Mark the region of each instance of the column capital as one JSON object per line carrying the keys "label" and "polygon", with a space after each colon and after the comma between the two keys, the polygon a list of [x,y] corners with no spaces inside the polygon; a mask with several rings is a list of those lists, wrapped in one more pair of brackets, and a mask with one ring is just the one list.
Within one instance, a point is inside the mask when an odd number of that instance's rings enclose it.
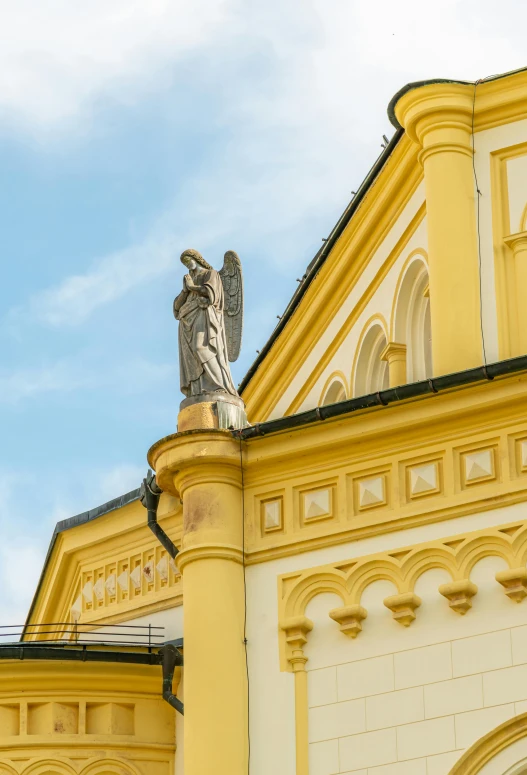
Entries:
{"label": "column capital", "polygon": [[527,247],[527,230],[522,232],[516,233],[508,236],[504,238],[504,242],[515,252],[520,248],[523,250]]}
{"label": "column capital", "polygon": [[170,435],[159,440],[148,451],[147,458],[150,465],[155,471],[158,484],[165,491],[182,498],[186,489],[204,483],[222,483],[241,488],[241,456],[240,441],[234,438],[228,430],[208,429],[206,430],[192,430]]}
{"label": "column capital", "polygon": [[287,649],[287,658],[293,673],[305,671],[305,666],[308,660],[304,653],[303,648],[307,641],[307,635],[313,628],[313,622],[305,616],[297,616],[290,618],[281,624],[280,628],[285,632]]}
{"label": "column capital", "polygon": [[393,360],[404,359],[406,358],[407,347],[405,344],[394,342],[388,342],[383,350],[380,355],[380,359],[384,360],[389,362]]}
{"label": "column capital", "polygon": [[414,88],[402,95],[394,106],[397,119],[411,139],[421,147],[420,160],[423,164],[427,157],[443,150],[460,153],[472,156],[470,138],[472,131],[472,120],[474,101],[474,88],[471,84],[437,83]]}

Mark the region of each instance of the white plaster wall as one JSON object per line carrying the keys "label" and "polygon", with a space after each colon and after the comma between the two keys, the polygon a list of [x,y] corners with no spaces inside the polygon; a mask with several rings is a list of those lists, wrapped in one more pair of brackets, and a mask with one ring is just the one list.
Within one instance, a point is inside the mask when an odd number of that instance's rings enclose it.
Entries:
{"label": "white plaster wall", "polygon": [[523,711],[527,703],[527,607],[510,602],[494,579],[494,573],[505,566],[499,558],[485,558],[475,567],[470,577],[479,587],[471,610],[464,618],[452,611],[436,589],[448,578],[443,572],[431,571],[419,578],[416,591],[423,601],[415,622],[407,629],[396,623],[382,603],[383,597],[394,592],[390,584],[376,583],[367,589],[362,601],[369,613],[360,637],[365,646],[373,637],[379,645],[372,656],[345,637],[327,616],[328,610],[342,603],[331,594],[314,598],[306,613],[315,623],[314,634],[305,651],[309,657],[310,741],[311,775],[330,775],[334,773],[446,775],[463,752],[482,736],[506,720]]}
{"label": "white plaster wall", "polygon": [[[522,231],[522,218],[523,212],[527,203],[527,155],[507,160],[507,171],[509,202],[509,233],[512,234]],[[523,139],[527,141],[527,132]]]}
{"label": "white plaster wall", "polygon": [[[360,300],[424,201],[424,184],[420,184],[394,226],[370,260],[342,306],[328,323],[325,331],[318,341],[271,413],[270,419],[283,416],[287,409],[326,351],[351,312]],[[347,340],[339,350],[325,374],[303,404],[302,409],[317,406],[325,380],[333,370],[340,369],[349,377],[354,355],[353,345]],[[369,312],[366,317],[361,316],[362,322],[376,312],[382,312],[389,322],[390,312],[385,312],[392,309],[389,302],[390,294],[388,287],[392,288],[392,299],[395,286],[393,279],[386,278],[368,306]],[[420,226],[420,247],[427,248],[426,237],[426,227]],[[357,341],[361,329],[356,333],[359,323],[352,327]],[[411,249],[403,251],[406,258]]]}
{"label": "white plaster wall", "polygon": [[[183,637],[183,606],[177,606],[166,610],[152,613],[148,615],[132,618],[119,622],[119,626],[127,626],[131,629],[124,630],[126,640],[132,640],[134,636],[134,626],[148,627],[150,624],[152,628],[159,627],[164,628],[161,630],[152,630],[153,632],[163,636],[164,641],[172,640]],[[92,632],[103,634],[106,632],[111,632],[115,633],[119,631],[110,625],[107,627],[101,627]],[[144,636],[146,630],[137,630],[144,635],[136,635],[137,641],[144,644],[145,640]]]}
{"label": "white plaster wall", "polygon": [[[446,579],[435,571],[421,577],[416,592],[424,599],[416,620],[408,630],[395,622],[381,601],[394,590],[389,584],[377,582],[367,589],[362,604],[369,610],[363,631],[356,640],[347,639],[328,616],[328,610],[341,604],[340,600],[326,595],[314,599],[306,614],[316,623],[307,646],[311,716],[312,757],[310,775],[354,772],[363,775],[445,775],[471,739],[527,707],[527,599],[522,606],[511,602],[494,579],[498,561],[490,557],[474,568],[473,579],[479,588],[471,610],[464,618],[451,611],[436,589]],[[370,538],[247,567],[251,762],[251,775],[295,775],[294,676],[279,670],[277,575],[320,565],[434,540],[523,519],[526,507],[520,504]],[[467,649],[478,670],[467,675],[462,666]],[[380,749],[389,751],[386,764],[375,758]],[[468,706],[456,704],[465,695],[473,697]],[[444,711],[435,716],[440,702],[444,702]],[[344,739],[342,756],[339,752],[339,738]],[[456,685],[455,679],[471,679]],[[366,727],[366,703],[370,720]],[[363,758],[353,758],[359,749]],[[388,715],[394,703],[396,710]]]}
{"label": "white plaster wall", "polygon": [[427,240],[426,217],[409,241],[406,247],[387,274],[384,280],[363,311],[317,382],[304,401],[299,410],[302,411],[319,405],[322,391],[327,379],[334,371],[339,370],[343,371],[350,387],[350,397],[353,397],[352,370],[355,354],[359,345],[361,335],[368,320],[376,314],[382,315],[388,327],[387,335],[389,340],[391,336],[390,323],[397,285],[405,262],[413,251],[420,248],[427,251]]}
{"label": "white plaster wall", "polygon": [[[527,140],[527,119],[480,132],[475,134],[475,165],[479,188],[481,192],[480,203],[481,270],[483,324],[487,362],[499,360],[494,262],[494,237],[492,227],[492,202],[490,154]],[[524,206],[527,200],[527,179],[521,176],[523,167],[515,162],[508,165],[509,179],[509,201],[513,233],[518,230],[520,216],[517,211]]]}

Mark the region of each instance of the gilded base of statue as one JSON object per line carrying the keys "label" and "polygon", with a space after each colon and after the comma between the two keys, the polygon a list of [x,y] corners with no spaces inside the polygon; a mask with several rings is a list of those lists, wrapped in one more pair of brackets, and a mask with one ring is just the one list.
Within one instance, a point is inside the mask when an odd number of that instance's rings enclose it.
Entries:
{"label": "gilded base of statue", "polygon": [[241,398],[225,393],[204,393],[184,399],[180,405],[180,412],[178,418],[178,432],[201,429],[239,429],[248,426],[244,403]]}

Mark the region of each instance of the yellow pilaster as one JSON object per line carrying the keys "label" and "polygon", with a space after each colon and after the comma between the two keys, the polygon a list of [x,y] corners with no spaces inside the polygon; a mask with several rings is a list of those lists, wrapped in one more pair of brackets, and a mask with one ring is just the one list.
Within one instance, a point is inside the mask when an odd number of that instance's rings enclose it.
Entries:
{"label": "yellow pilaster", "polygon": [[474,172],[473,171],[472,123],[474,86],[444,83],[424,86],[410,90],[399,99],[396,106],[396,116],[408,134],[421,148],[420,159],[424,169],[427,217],[433,366],[434,376],[478,366],[483,363],[480,311],[479,271]]}
{"label": "yellow pilaster", "polygon": [[286,641],[290,651],[288,659],[294,675],[295,685],[295,711],[296,763],[296,775],[308,775],[309,771],[308,703],[308,697],[307,674],[305,666],[308,660],[304,653],[303,648],[307,641],[307,635],[313,628],[313,624],[305,615],[289,619],[282,627],[286,635]]}
{"label": "yellow pilaster", "polygon": [[176,559],[184,584],[185,694],[184,756],[186,775],[202,775],[215,772],[219,775],[246,775],[248,750],[247,711],[247,688],[244,637],[244,583],[240,444],[227,431],[204,430],[176,434],[157,443],[149,453],[149,461],[156,470],[157,480],[163,489],[179,495],[183,502],[183,530],[182,549]]}
{"label": "yellow pilaster", "polygon": [[394,342],[389,342],[381,354],[381,359],[388,361],[389,381],[389,387],[396,387],[400,385],[406,384],[407,380],[406,357],[407,350],[406,345]]}
{"label": "yellow pilaster", "polygon": [[519,351],[517,355],[527,354],[527,305],[526,301],[527,297],[527,230],[505,238],[505,241],[513,252],[514,258],[514,269],[517,315],[518,313],[518,326],[517,330]]}

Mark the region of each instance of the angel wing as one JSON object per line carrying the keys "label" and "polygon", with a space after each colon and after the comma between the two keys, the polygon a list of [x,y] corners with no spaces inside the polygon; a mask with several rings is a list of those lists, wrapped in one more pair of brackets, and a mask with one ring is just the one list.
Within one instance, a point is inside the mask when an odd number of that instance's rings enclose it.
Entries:
{"label": "angel wing", "polygon": [[243,323],[243,281],[241,263],[237,254],[233,251],[227,251],[224,256],[224,264],[219,273],[224,289],[224,317],[226,338],[229,361],[233,362],[237,360],[241,347]]}

